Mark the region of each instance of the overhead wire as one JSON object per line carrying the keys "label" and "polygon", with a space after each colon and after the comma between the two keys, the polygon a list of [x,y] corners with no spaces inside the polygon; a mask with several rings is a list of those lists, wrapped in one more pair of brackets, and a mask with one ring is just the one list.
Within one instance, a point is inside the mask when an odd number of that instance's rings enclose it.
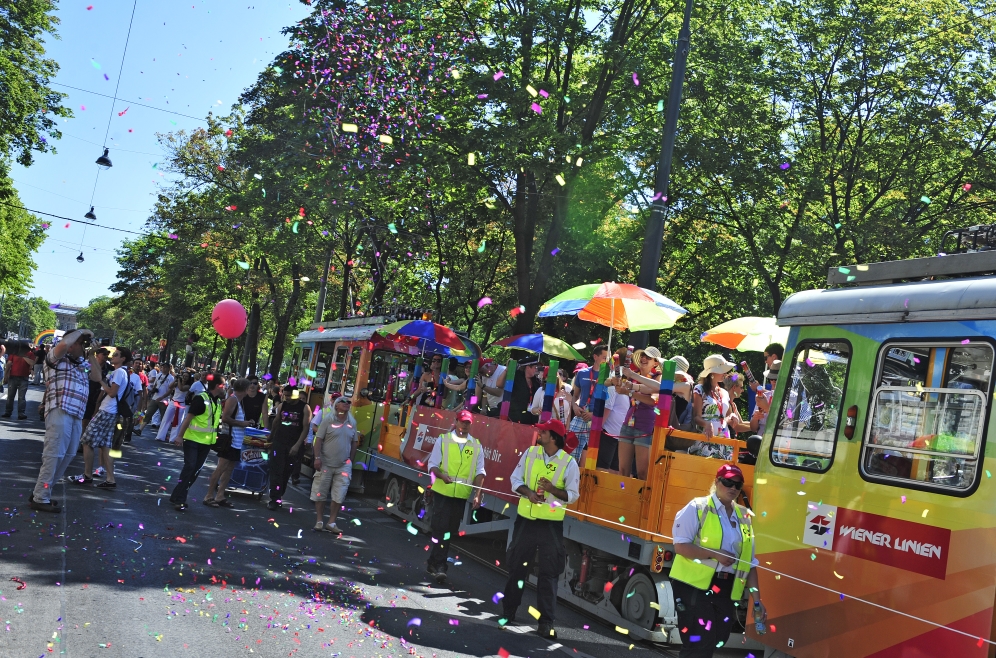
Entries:
{"label": "overhead wire", "polygon": [[127,99],[113,97],[108,95],[62,83],[55,82],[51,82],[51,84],[107,98],[115,98],[115,100],[121,100],[130,104],[147,108],[196,120],[203,121],[205,117],[198,117],[177,112],[145,104]]}

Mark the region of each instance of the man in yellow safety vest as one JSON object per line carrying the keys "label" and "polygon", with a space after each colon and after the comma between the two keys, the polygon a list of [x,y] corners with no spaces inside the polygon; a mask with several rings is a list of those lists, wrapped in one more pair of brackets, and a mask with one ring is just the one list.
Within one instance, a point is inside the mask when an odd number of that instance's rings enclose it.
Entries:
{"label": "man in yellow safety vest", "polygon": [[740,605],[746,587],[754,600],[754,621],[765,624],[766,614],[759,592],[754,549],[754,536],[748,510],[735,502],[744,484],[744,476],[740,468],[731,464],[723,464],[719,469],[709,496],[693,499],[676,516],[672,531],[676,554],[669,576],[673,590],[682,644],[680,658],[711,658],[715,650],[728,640],[732,625],[737,617],[735,607]]}
{"label": "man in yellow safety vest", "polygon": [[451,538],[457,534],[466,506],[467,499],[472,497],[472,509],[480,507],[483,492],[481,488],[485,475],[484,451],[479,441],[468,434],[474,417],[470,412],[462,409],[458,414],[452,430],[438,438],[434,445],[428,461],[429,474],[433,478],[431,489],[433,493],[430,520],[432,545],[429,556],[426,571],[441,584],[447,580],[448,551]]}
{"label": "man in yellow safety vest", "polygon": [[504,628],[516,624],[515,614],[522,600],[523,586],[535,554],[539,548],[537,590],[538,632],[542,637],[557,638],[554,626],[558,576],[565,570],[566,553],[563,541],[563,520],[565,516],[565,506],[576,501],[579,496],[579,470],[576,462],[564,449],[567,432],[561,420],[552,419],[534,426],[539,430],[535,445],[527,449],[522,455],[510,478],[512,490],[520,495],[512,540],[505,559],[510,573],[502,598],[503,613],[498,623]]}

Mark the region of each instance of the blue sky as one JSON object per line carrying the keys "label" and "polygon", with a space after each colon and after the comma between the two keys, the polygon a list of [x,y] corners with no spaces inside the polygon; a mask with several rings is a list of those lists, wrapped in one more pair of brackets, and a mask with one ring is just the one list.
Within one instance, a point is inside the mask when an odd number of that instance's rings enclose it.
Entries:
{"label": "blue sky", "polygon": [[[126,55],[124,49],[134,0],[62,0],[57,14],[61,21],[57,39],[46,37],[47,55],[61,66],[52,88],[68,94],[65,103],[76,116],[59,124],[64,137],[55,143],[58,154],[39,154],[31,168],[16,165],[11,173],[23,204],[28,208],[82,221],[93,200],[98,224],[141,232],[160,185],[167,181],[158,168],[165,159],[155,134],[198,128],[209,111],[224,115],[272,58],[286,47],[288,41],[279,31],[307,16],[308,8],[299,2],[283,0],[138,0]],[[84,225],[38,215],[52,224],[44,244],[36,253],[33,294],[54,303],[82,305],[107,291],[118,273],[113,251],[128,234]],[[99,173],[95,160],[101,153],[106,131],[113,168]],[[120,69],[121,76],[117,102],[112,100]],[[141,107],[129,100],[187,116]],[[82,250],[85,263],[75,261]]]}

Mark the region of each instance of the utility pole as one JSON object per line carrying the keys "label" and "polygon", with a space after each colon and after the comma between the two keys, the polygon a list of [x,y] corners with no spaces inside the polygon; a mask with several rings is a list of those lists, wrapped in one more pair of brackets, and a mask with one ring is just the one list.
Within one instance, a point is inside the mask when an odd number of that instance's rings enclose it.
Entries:
{"label": "utility pole", "polygon": [[[656,174],[654,198],[651,215],[648,221],[645,233],[645,239],[642,249],[638,285],[651,290],[655,290],[661,255],[664,229],[664,219],[678,119],[690,41],[690,22],[693,0],[686,0],[683,22],[677,41],[660,158]],[[629,341],[637,348],[647,347],[648,332],[642,331],[633,334]]]}
{"label": "utility pole", "polygon": [[327,291],[328,280],[333,256],[333,246],[330,244],[321,282],[314,319],[314,323],[318,323],[322,322]]}

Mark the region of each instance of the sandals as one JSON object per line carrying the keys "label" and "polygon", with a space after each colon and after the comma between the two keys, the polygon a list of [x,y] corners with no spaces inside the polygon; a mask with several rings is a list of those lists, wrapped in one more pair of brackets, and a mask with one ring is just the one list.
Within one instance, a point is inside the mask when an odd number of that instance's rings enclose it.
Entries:
{"label": "sandals", "polygon": [[220,506],[217,502],[213,500],[206,499],[203,501],[203,505],[211,507],[216,508]]}
{"label": "sandals", "polygon": [[96,488],[105,489],[112,489],[116,488],[116,482],[109,482],[105,480],[96,486]]}
{"label": "sandals", "polygon": [[216,507],[234,508],[236,506],[228,500],[226,499],[221,501],[216,501]]}

